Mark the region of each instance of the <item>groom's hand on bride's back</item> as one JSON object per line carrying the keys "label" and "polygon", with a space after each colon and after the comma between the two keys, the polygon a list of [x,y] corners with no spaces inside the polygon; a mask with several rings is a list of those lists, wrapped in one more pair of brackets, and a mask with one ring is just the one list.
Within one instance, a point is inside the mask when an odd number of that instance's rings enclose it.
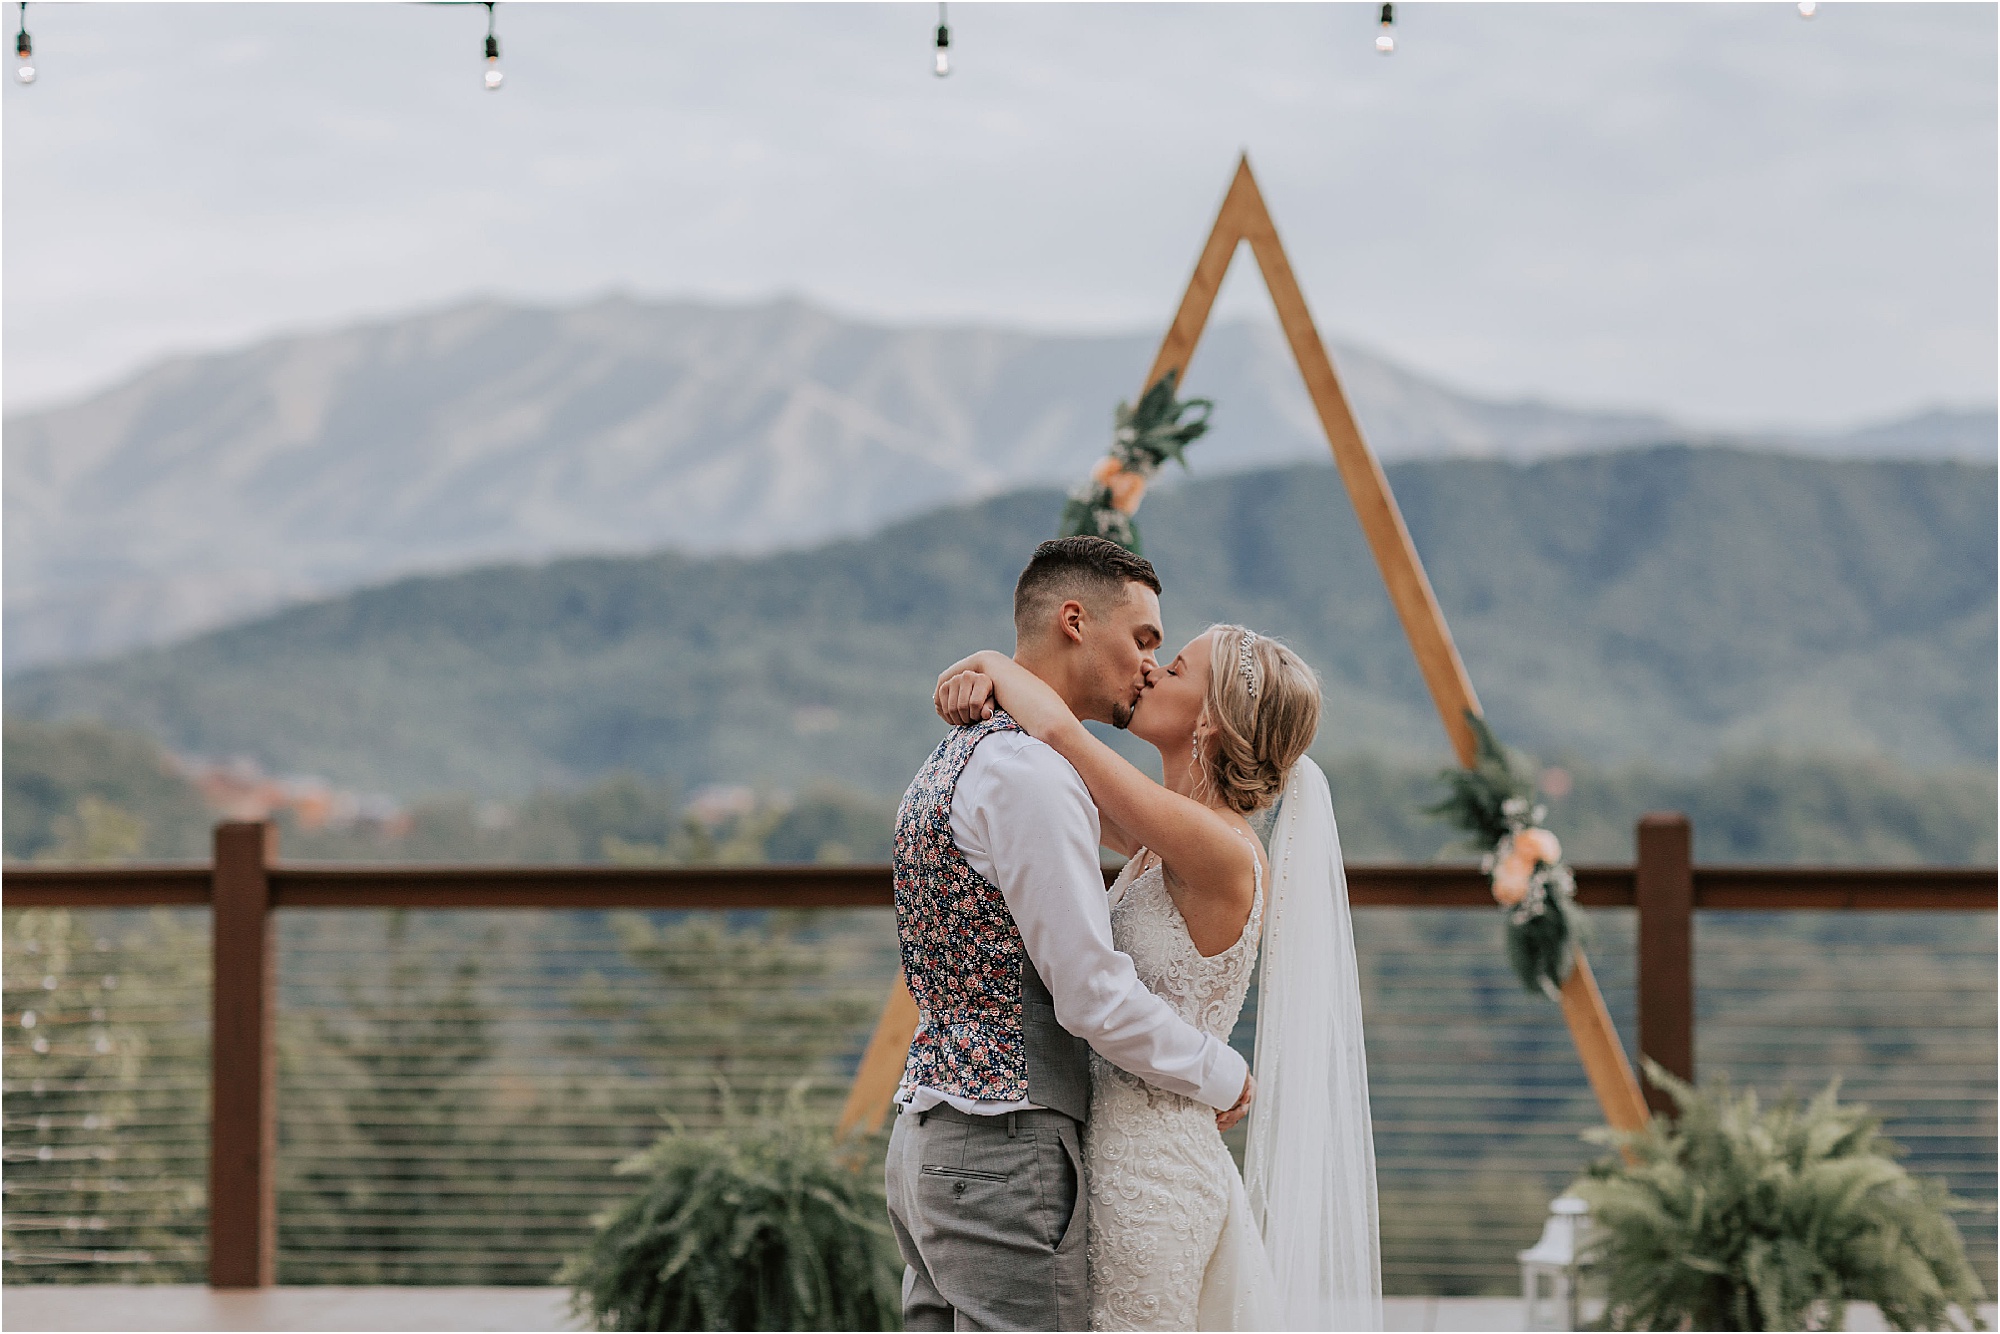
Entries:
{"label": "groom's hand on bride's back", "polygon": [[1236,1103],[1228,1109],[1217,1112],[1216,1117],[1218,1129],[1225,1132],[1231,1129],[1246,1116],[1255,1095],[1254,1076],[1246,1075],[1243,1091]]}
{"label": "groom's hand on bride's back", "polygon": [[940,678],[934,696],[934,706],[939,716],[951,726],[960,726],[991,718],[994,710],[992,678],[975,670],[964,670]]}

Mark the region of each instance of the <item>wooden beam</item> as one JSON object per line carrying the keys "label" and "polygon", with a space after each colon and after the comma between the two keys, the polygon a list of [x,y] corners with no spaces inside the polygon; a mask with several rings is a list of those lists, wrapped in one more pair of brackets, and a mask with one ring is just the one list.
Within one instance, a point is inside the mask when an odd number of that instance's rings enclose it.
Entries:
{"label": "wooden beam", "polygon": [[3,882],[6,906],[14,908],[96,908],[207,905],[211,899],[212,867],[206,863],[181,865],[75,865],[10,866],[5,869]]}
{"label": "wooden beam", "polygon": [[[1447,735],[1461,763],[1469,767],[1477,757],[1476,740],[1466,714],[1480,715],[1482,710],[1382,468],[1362,436],[1245,157],[1237,171],[1238,216],[1330,446],[1337,467]],[[1634,1130],[1646,1120],[1634,1111],[1644,1102],[1584,953],[1577,947],[1571,974],[1562,990],[1563,1010],[1587,1076],[1609,1125]]]}
{"label": "wooden beam", "polygon": [[[627,908],[631,909],[885,907],[892,905],[892,868],[885,864],[832,867],[773,864],[722,867],[565,865],[489,866],[447,864],[279,863],[266,868],[274,908],[409,907],[481,909]],[[1697,910],[1815,910],[1993,912],[2000,903],[2000,874],[1993,866],[1824,867],[1820,866],[1695,866],[1694,905]],[[208,905],[213,867],[203,864],[15,865],[0,871],[8,908],[95,908]],[[1468,864],[1350,863],[1346,869],[1353,907],[1472,908],[1491,904],[1487,878]],[[1635,870],[1631,865],[1575,864],[1578,904],[1590,908],[1636,907]]]}
{"label": "wooden beam", "polygon": [[1185,373],[1207,323],[1218,292],[1245,232],[1252,211],[1262,209],[1246,156],[1241,159],[1174,318],[1141,387],[1141,394],[1171,370],[1185,380]]}
{"label": "wooden beam", "polygon": [[918,1024],[917,1007],[899,970],[881,1017],[858,1066],[838,1125],[837,1137],[843,1138],[854,1132],[871,1135],[880,1129],[906,1065],[909,1045]]}
{"label": "wooden beam", "polygon": [[276,1249],[275,1184],[277,1136],[274,960],[267,867],[278,849],[275,825],[264,823],[225,823],[215,829],[212,925],[211,1143],[209,1173],[209,1284],[216,1288],[256,1288],[274,1285]]}
{"label": "wooden beam", "polygon": [[1828,910],[1995,912],[2000,873],[1990,867],[1716,867],[1697,867],[1693,873],[1695,908],[1706,910]]}
{"label": "wooden beam", "polygon": [[1260,270],[1353,507],[1450,742],[1461,764],[1470,767],[1476,759],[1476,739],[1465,715],[1483,712],[1382,468],[1362,436],[1259,191],[1250,175],[1247,159],[1238,168],[1247,198],[1241,207],[1247,240]]}
{"label": "wooden beam", "polygon": [[1621,1131],[1642,1130],[1649,1120],[1648,1106],[1614,1027],[1586,956],[1579,948],[1573,951],[1573,968],[1560,993],[1561,1007],[1587,1077],[1608,1126]]}
{"label": "wooden beam", "polygon": [[[1692,830],[1686,815],[1676,813],[1643,815],[1636,830],[1638,921],[1638,1035],[1640,1052],[1683,1081],[1694,1081],[1694,1014],[1695,992],[1693,945],[1694,884],[1692,870]],[[1669,1093],[1648,1083],[1644,1093],[1653,1112],[1671,1116],[1676,1108]]]}
{"label": "wooden beam", "polygon": [[884,907],[894,904],[889,868],[881,866],[640,867],[624,866],[373,866],[293,864],[270,869],[272,900],[277,907],[549,908],[722,909]]}

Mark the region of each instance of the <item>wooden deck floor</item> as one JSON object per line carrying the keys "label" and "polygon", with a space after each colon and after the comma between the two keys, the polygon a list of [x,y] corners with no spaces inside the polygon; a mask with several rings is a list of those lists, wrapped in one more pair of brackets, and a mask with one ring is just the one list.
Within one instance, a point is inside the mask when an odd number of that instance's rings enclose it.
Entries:
{"label": "wooden deck floor", "polygon": [[[576,1329],[568,1314],[566,1289],[550,1288],[283,1287],[259,1291],[218,1292],[202,1286],[39,1285],[6,1287],[0,1294],[0,1322],[7,1331],[548,1331]],[[1393,1331],[1509,1331],[1522,1329],[1522,1304],[1510,1299],[1398,1297],[1385,1303],[1386,1329]],[[1873,1308],[1852,1307],[1847,1320],[1850,1330],[1879,1330],[1885,1328]],[[1996,1323],[1995,1307],[1989,1304],[1980,1312],[1990,1328]]]}

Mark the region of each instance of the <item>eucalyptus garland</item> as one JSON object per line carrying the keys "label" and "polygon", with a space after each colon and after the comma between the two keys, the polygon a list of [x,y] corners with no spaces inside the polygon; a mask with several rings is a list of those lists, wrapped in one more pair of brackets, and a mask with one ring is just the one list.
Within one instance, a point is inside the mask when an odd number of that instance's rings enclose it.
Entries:
{"label": "eucalyptus garland", "polygon": [[1112,447],[1083,484],[1070,493],[1061,518],[1059,536],[1101,536],[1139,555],[1142,549],[1135,517],[1150,479],[1169,457],[1187,468],[1184,449],[1206,432],[1213,402],[1203,398],[1177,400],[1174,396],[1178,372],[1170,370],[1147,390],[1136,407],[1123,402],[1118,406]]}
{"label": "eucalyptus garland", "polygon": [[1492,893],[1504,916],[1508,959],[1525,988],[1557,999],[1572,966],[1571,945],[1582,941],[1587,926],[1575,906],[1575,882],[1555,835],[1545,828],[1546,808],[1533,802],[1536,779],[1507,752],[1482,718],[1468,709],[1466,717],[1478,743],[1475,761],[1469,768],[1445,770],[1440,776],[1449,794],[1427,810],[1458,825],[1484,853],[1481,870],[1490,876]]}

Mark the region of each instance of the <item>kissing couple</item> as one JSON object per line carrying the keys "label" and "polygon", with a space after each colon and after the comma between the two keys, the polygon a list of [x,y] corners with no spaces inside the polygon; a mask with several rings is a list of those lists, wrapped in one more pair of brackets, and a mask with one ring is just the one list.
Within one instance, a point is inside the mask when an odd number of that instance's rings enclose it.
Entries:
{"label": "kissing couple", "polygon": [[[1306,755],[1321,714],[1317,677],[1291,649],[1236,625],[1213,625],[1161,668],[1160,582],[1149,562],[1100,537],[1078,536],[1041,543],[1014,589],[1015,655],[980,652],[944,671],[933,704],[952,729],[916,774],[897,815],[893,877],[902,967],[920,1016],[900,1087],[885,1174],[890,1219],[904,1261],[903,1312],[907,1330],[1380,1329],[1381,1313],[1375,1177],[1356,964],[1338,836],[1325,776]],[[1083,719],[1125,728],[1160,751],[1164,782],[1155,782],[1084,728]],[[1256,1071],[1227,1042],[1258,966]],[[1221,1134],[1249,1115],[1245,1174],[1240,1175]],[[1107,893],[1099,847],[1129,858]],[[1269,855],[1251,817],[1268,818]]]}

